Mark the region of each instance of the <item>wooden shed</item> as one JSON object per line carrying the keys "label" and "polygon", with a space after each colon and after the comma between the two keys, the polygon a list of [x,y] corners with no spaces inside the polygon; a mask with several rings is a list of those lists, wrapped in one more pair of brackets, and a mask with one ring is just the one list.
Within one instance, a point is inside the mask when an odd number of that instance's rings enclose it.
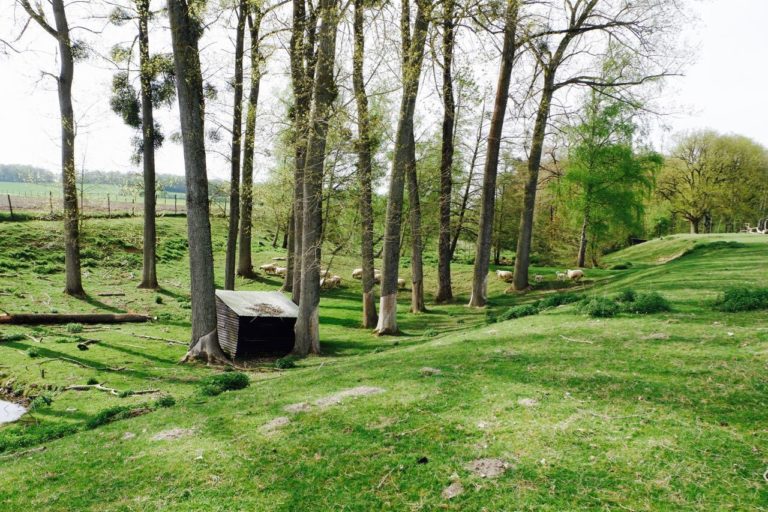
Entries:
{"label": "wooden shed", "polygon": [[295,338],[294,331],[298,308],[291,300],[279,292],[233,291],[225,290],[216,290],[217,325],[220,345],[223,351],[231,357],[284,356],[292,350]]}

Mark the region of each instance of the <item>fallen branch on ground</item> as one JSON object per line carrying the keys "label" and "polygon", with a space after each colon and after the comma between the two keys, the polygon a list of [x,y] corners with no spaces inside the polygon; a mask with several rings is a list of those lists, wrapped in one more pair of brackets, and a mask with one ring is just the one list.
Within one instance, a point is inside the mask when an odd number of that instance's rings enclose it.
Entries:
{"label": "fallen branch on ground", "polygon": [[106,292],[102,293],[97,293],[97,296],[104,297],[112,297],[125,296],[125,293],[121,292]]}
{"label": "fallen branch on ground", "polygon": [[32,325],[77,323],[86,324],[107,324],[141,322],[147,322],[151,320],[151,317],[144,315],[128,313],[122,314],[103,314],[99,313],[83,314],[34,314],[20,313],[18,314],[9,314],[0,316],[0,324]]}
{"label": "fallen branch on ground", "polygon": [[84,391],[94,389],[105,392],[107,392],[115,396],[123,396],[142,395],[158,393],[162,390],[154,389],[121,392],[116,389],[107,387],[100,384],[89,384],[87,385],[72,385],[65,388],[64,391],[74,390],[75,391]]}
{"label": "fallen branch on ground", "polygon": [[139,338],[158,341],[162,341],[171,344],[176,344],[185,346],[189,346],[189,344],[181,341],[152,336],[136,334],[137,333],[132,333],[132,335]]}

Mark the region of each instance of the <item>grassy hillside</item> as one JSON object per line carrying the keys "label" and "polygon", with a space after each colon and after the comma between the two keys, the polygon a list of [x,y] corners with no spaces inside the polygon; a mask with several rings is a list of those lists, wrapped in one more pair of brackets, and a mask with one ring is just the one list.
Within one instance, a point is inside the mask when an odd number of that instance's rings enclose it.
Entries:
{"label": "grassy hillside", "polygon": [[[487,312],[465,308],[472,268],[456,264],[454,274],[460,299],[454,306],[432,306],[425,315],[401,314],[402,336],[379,338],[359,328],[359,282],[347,280],[341,289],[325,293],[321,305],[321,333],[326,354],[299,362],[297,369],[277,370],[267,361],[252,367],[250,387],[211,398],[200,393],[200,380],[219,370],[176,364],[185,347],[139,336],[186,341],[188,326],[187,268],[183,218],[160,221],[160,294],[137,290],[140,225],[131,219],[86,223],[89,301],[83,302],[63,297],[56,224],[32,223],[0,225],[0,309],[11,311],[141,311],[159,317],[152,324],[70,332],[64,327],[2,329],[0,381],[32,394],[47,386],[53,402],[39,407],[19,423],[0,428],[0,508],[10,510],[380,510],[768,510],[768,488],[762,476],[768,467],[768,414],[765,372],[768,362],[768,311],[720,314],[711,303],[725,287],[735,285],[768,286],[768,237],[670,237],[611,255],[611,263],[630,262],[628,270],[587,271],[588,285],[574,289],[587,296],[611,295],[628,287],[641,291],[659,291],[672,302],[672,312],[599,319],[582,316],[574,305],[549,309],[538,315],[499,323],[486,323]],[[491,315],[554,293],[554,269],[534,268],[548,280],[528,295],[503,294],[505,285],[490,278]],[[176,398],[176,406],[153,409],[157,394],[120,397],[97,391],[59,391],[64,386],[84,383],[90,378],[123,391],[157,389]],[[154,410],[90,430],[84,425],[101,411],[115,405]],[[334,258],[332,268],[345,277],[357,263],[356,258]],[[238,281],[239,289],[276,289],[278,281]],[[41,443],[46,431],[65,425],[78,432]],[[223,250],[223,223],[214,224],[217,263]],[[256,262],[278,255],[262,240]],[[485,479],[474,470],[479,463],[502,473]],[[86,351],[76,349],[78,336],[99,340]],[[99,297],[98,292],[124,292],[125,297]],[[434,269],[427,270],[428,290],[434,288]],[[400,297],[403,312],[409,298],[407,290]]]}

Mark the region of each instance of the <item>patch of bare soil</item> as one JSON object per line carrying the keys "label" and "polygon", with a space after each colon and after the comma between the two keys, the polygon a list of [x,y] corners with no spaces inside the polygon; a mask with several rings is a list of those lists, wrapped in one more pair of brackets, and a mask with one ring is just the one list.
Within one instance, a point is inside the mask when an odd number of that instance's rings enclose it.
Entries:
{"label": "patch of bare soil", "polygon": [[383,388],[364,386],[360,386],[338,392],[334,394],[315,400],[314,405],[321,408],[326,408],[335,405],[339,405],[347,398],[353,398],[363,396],[367,396],[381,393],[385,391]]}
{"label": "patch of bare soil", "polygon": [[284,407],[284,411],[290,413],[296,414],[302,412],[308,412],[313,407],[309,403],[305,402],[298,402],[300,403],[290,404]]}
{"label": "patch of bare soil", "polygon": [[518,404],[524,407],[534,407],[538,405],[539,403],[536,399],[530,398],[523,398],[519,400],[518,399]]}
{"label": "patch of bare soil", "polygon": [[175,440],[184,437],[190,436],[194,434],[194,430],[190,429],[174,428],[166,431],[162,431],[154,435],[151,439],[154,441],[160,441]]}
{"label": "patch of bare soil", "polygon": [[428,367],[424,367],[420,369],[420,372],[422,376],[432,376],[441,375],[443,371],[437,368]]}
{"label": "patch of bare soil", "polygon": [[281,428],[287,425],[291,422],[290,418],[284,416],[280,416],[275,418],[269,422],[263,425],[260,429],[262,432],[267,433],[272,432]]}
{"label": "patch of bare soil", "polygon": [[442,491],[442,497],[445,499],[451,499],[463,493],[464,489],[460,482],[457,481],[452,483]]}
{"label": "patch of bare soil", "polygon": [[483,459],[479,459],[472,461],[465,466],[467,470],[474,474],[483,478],[495,478],[503,474],[510,466],[508,463],[499,459],[491,458],[485,458]]}

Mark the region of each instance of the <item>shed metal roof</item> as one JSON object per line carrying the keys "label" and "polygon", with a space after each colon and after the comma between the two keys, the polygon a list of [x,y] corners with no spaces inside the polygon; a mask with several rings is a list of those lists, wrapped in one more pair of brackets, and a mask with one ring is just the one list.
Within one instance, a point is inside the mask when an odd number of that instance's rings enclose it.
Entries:
{"label": "shed metal roof", "polygon": [[216,296],[238,315],[242,317],[267,317],[296,318],[298,314],[298,307],[288,298],[278,291],[269,292],[247,291],[216,290]]}

